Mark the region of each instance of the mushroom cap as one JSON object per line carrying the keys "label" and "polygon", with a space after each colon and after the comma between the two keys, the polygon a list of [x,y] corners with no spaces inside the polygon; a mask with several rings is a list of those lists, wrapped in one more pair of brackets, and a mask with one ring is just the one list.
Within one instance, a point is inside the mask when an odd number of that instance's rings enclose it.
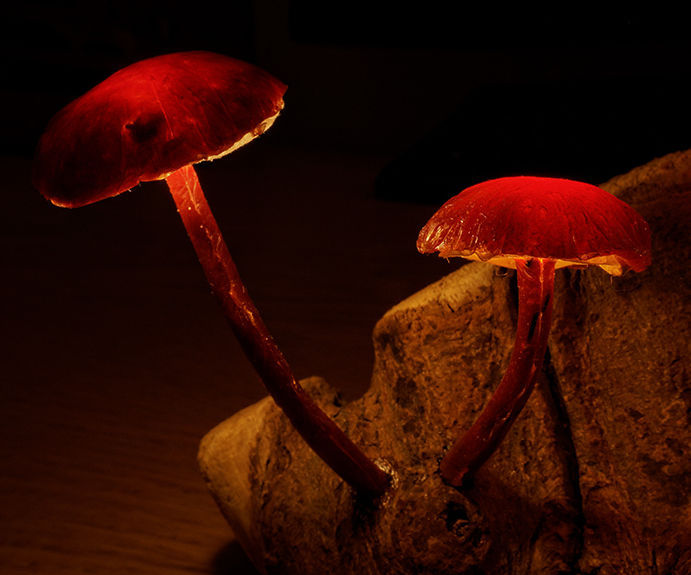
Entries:
{"label": "mushroom cap", "polygon": [[633,208],[597,186],[565,179],[522,176],[488,180],[465,189],[442,206],[421,230],[417,242],[420,253],[438,252],[441,257],[461,257],[489,262],[505,267],[515,268],[515,258],[542,258],[554,260],[557,267],[597,265],[614,275],[620,275],[627,267],[640,272],[651,263],[651,239],[648,224]]}
{"label": "mushroom cap", "polygon": [[114,196],[143,182],[165,178],[170,173],[186,165],[222,156],[245,144],[268,129],[282,108],[285,85],[257,67],[219,54],[197,51],[169,54],[140,61],[117,72],[65,107],[52,118],[38,144],[34,165],[33,184],[48,199],[58,206],[76,207]]}

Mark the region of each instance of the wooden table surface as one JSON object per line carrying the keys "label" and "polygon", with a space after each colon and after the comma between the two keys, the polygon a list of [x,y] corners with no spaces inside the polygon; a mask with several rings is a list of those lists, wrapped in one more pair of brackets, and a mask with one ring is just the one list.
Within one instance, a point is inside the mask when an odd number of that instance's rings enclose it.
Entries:
{"label": "wooden table surface", "polygon": [[[204,433],[237,410],[262,398],[266,394],[238,347],[210,293],[164,184],[155,183],[89,207],[69,211],[51,206],[31,186],[29,158],[2,158],[4,210],[2,214],[2,318],[3,368],[0,385],[0,574],[232,574],[255,573],[207,492],[196,465],[196,448]],[[227,158],[199,167],[200,178],[243,277],[298,376],[322,375],[352,399],[367,388],[372,362],[370,334],[376,320],[393,304],[456,267],[416,253],[415,236],[435,207],[378,201],[372,195],[373,180],[387,158],[285,149],[258,141]]]}

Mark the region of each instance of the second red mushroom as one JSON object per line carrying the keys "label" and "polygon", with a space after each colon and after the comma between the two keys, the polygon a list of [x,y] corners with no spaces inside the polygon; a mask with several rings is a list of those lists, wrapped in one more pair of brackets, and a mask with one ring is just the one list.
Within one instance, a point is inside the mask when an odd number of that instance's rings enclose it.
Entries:
{"label": "second red mushroom", "polygon": [[441,474],[448,483],[460,487],[495,451],[528,399],[543,364],[551,321],[555,270],[562,267],[595,265],[614,275],[620,275],[625,270],[643,271],[650,263],[650,233],[648,225],[634,209],[597,186],[571,180],[535,177],[508,177],[483,182],[466,189],[445,203],[421,230],[417,244],[420,253],[436,253],[445,258],[458,256],[516,269],[518,288],[518,318],[514,348],[505,375],[478,418],[454,443],[440,464]]}

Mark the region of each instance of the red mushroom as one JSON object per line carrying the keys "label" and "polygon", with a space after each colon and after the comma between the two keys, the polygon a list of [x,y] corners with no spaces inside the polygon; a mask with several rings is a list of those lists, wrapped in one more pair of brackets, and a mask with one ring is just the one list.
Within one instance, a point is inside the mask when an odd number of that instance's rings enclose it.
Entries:
{"label": "red mushroom", "polygon": [[526,403],[543,363],[551,320],[554,272],[559,267],[596,265],[615,276],[629,268],[640,273],[650,264],[650,233],[647,223],[628,205],[596,186],[564,179],[533,177],[507,177],[484,182],[466,189],[445,203],[421,230],[416,244],[421,253],[438,252],[441,257],[459,256],[516,269],[518,288],[518,319],[515,343],[507,371],[485,408],[470,428],[458,438],[440,464],[441,474],[448,483],[460,487],[493,453]]}
{"label": "red mushroom", "polygon": [[384,492],[388,485],[388,476],[356,447],[300,386],[261,318],[242,282],[202,191],[193,163],[218,158],[249,142],[269,128],[282,109],[285,86],[267,73],[251,65],[220,55],[202,51],[171,54],[144,60],[122,69],[61,110],[51,121],[39,142],[34,166],[33,183],[40,192],[57,206],[78,207],[117,195],[145,181],[165,179],[210,284],[243,348],[275,400],[307,442],[343,479],[358,490],[376,494]]}

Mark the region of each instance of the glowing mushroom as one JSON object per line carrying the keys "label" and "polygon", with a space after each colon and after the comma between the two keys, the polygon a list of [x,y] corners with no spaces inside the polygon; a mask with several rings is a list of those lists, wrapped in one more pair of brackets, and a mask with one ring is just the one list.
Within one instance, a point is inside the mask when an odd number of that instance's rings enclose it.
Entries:
{"label": "glowing mushroom", "polygon": [[559,267],[597,265],[612,275],[619,275],[628,268],[640,272],[650,264],[650,233],[647,223],[628,205],[596,186],[570,180],[535,177],[508,177],[483,182],[466,189],[445,203],[421,230],[416,244],[421,253],[438,252],[442,258],[458,256],[516,269],[518,288],[518,317],[515,344],[506,373],[481,414],[469,429],[459,437],[442,460],[440,467],[443,478],[452,485],[459,486],[490,457],[527,401],[543,363],[551,320],[554,272]]}
{"label": "glowing mushroom", "polygon": [[388,485],[388,476],[357,448],[301,387],[260,317],[243,284],[204,196],[193,165],[200,161],[216,159],[251,141],[270,127],[283,107],[284,85],[267,73],[251,65],[217,54],[199,51],[171,54],[144,60],[120,70],[60,111],[50,122],[38,145],[32,182],[44,196],[58,206],[78,207],[117,195],[145,181],[165,179],[207,278],[243,348],[273,397],[311,447],[346,481],[360,491],[382,493]]}

